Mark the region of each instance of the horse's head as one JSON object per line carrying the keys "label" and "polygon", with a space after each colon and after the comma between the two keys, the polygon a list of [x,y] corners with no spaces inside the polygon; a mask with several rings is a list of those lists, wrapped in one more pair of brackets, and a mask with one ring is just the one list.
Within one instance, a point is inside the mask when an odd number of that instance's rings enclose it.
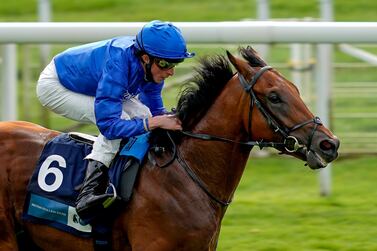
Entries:
{"label": "horse's head", "polygon": [[295,156],[306,161],[310,168],[315,169],[324,167],[338,156],[339,140],[324,126],[319,118],[313,115],[300,97],[299,92],[296,86],[286,79],[277,71],[266,65],[266,64],[251,47],[240,49],[241,54],[247,61],[235,57],[228,52],[228,58],[238,71],[238,81],[245,90],[245,98],[250,99],[250,109],[245,109],[244,118],[244,125],[251,139],[259,141],[268,141],[277,142],[279,143],[274,147],[286,154]]}

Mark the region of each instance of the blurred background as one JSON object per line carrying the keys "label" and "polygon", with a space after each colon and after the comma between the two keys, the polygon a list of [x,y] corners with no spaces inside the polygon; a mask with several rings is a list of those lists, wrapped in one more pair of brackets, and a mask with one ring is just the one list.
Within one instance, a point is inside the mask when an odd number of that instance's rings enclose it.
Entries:
{"label": "blurred background", "polygon": [[[299,87],[304,100],[315,114],[320,114],[326,123],[341,140],[340,157],[325,171],[311,171],[300,160],[278,155],[274,152],[254,149],[234,199],[224,218],[218,250],[232,250],[236,251],[251,250],[271,251],[276,250],[356,250],[377,250],[377,192],[375,188],[377,177],[377,42],[369,44],[339,44],[325,45],[325,61],[321,61],[320,46],[313,43],[234,44],[220,43],[188,43],[189,50],[196,52],[197,58],[217,53],[224,54],[226,49],[236,54],[239,46],[252,45],[269,64],[276,68]],[[10,22],[145,22],[156,19],[175,22],[258,21],[270,20],[277,21],[296,21],[377,22],[377,0],[309,0],[305,1],[295,0],[288,1],[278,0],[190,0],[157,0],[151,1],[129,0],[28,0],[3,1],[0,5],[0,25]],[[65,119],[42,108],[36,98],[35,87],[40,73],[54,55],[78,43],[30,44],[26,43],[0,44],[0,120],[23,120],[33,122],[58,131],[79,131],[97,135],[97,128]],[[175,107],[180,84],[191,76],[193,67],[197,64],[197,59],[187,60],[176,68],[176,75],[166,81],[166,87],[163,94],[166,107]],[[324,112],[318,103],[323,94],[328,98]],[[325,93],[319,91],[319,81],[327,80]],[[7,74],[11,71],[15,72],[15,80]],[[14,59],[14,65],[7,64]],[[9,87],[11,81],[17,83]]]}

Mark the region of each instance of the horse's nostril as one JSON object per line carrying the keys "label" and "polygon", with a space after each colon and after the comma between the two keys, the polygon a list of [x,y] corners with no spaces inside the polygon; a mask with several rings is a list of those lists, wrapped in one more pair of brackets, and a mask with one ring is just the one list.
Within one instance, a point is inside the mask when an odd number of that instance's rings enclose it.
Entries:
{"label": "horse's nostril", "polygon": [[326,140],[322,141],[320,144],[320,148],[325,151],[331,150],[334,146],[332,143]]}
{"label": "horse's nostril", "polygon": [[334,152],[337,151],[339,144],[337,140],[324,140],[320,142],[320,146],[321,150],[328,152],[330,151]]}

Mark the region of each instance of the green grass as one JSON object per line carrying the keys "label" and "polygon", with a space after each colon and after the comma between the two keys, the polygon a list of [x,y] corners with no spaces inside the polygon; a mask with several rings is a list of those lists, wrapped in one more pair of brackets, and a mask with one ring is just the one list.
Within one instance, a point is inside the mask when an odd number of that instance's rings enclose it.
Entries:
{"label": "green grass", "polygon": [[377,205],[375,183],[377,175],[374,169],[377,157],[338,160],[332,166],[332,195],[328,197],[319,197],[318,172],[310,170],[299,161],[291,158],[279,157],[271,157],[266,159],[254,159],[250,160],[234,199],[225,216],[219,243],[219,251],[263,251],[315,251],[320,250],[343,251],[372,251],[377,250],[377,213],[375,209]]}
{"label": "green grass", "polygon": [[[147,21],[153,19],[159,19],[175,21],[211,21],[238,20],[246,18],[254,18],[256,15],[256,0],[241,0],[237,1],[231,0],[193,0],[189,1],[185,0],[143,0],[145,1],[134,0],[51,0],[53,11],[52,21]],[[334,0],[334,18],[338,21],[375,21],[376,17],[377,1],[363,0],[356,1],[350,0]],[[319,18],[319,13],[318,0],[312,0],[302,1],[270,0],[271,11],[271,17],[276,18],[303,18],[308,17]],[[0,6],[0,21],[37,21],[37,0],[17,0],[15,1],[3,1]]]}

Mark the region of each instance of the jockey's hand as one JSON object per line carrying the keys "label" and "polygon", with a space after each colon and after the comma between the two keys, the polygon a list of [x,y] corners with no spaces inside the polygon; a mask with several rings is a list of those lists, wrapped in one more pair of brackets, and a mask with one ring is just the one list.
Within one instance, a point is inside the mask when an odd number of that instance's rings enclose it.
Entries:
{"label": "jockey's hand", "polygon": [[157,128],[161,128],[169,130],[182,130],[181,122],[175,115],[171,115],[163,114],[165,115],[160,115],[152,117],[151,116],[148,120],[149,125],[149,129],[152,130]]}

